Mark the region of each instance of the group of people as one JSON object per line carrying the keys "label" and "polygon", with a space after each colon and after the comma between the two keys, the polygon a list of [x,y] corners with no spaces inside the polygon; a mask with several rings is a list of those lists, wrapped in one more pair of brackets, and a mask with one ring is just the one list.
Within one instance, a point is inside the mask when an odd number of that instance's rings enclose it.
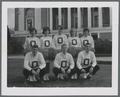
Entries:
{"label": "group of people", "polygon": [[[89,32],[89,29],[85,28],[83,31],[83,35],[80,39],[78,36],[77,31],[76,32],[73,28],[70,32],[70,35],[68,36],[63,33],[62,25],[61,27],[59,24],[58,29],[58,33],[53,36],[51,36],[49,27],[44,27],[43,30],[43,36],[39,38],[36,35],[37,32],[35,28],[30,28],[29,30],[30,36],[26,38],[24,45],[24,51],[25,55],[24,62],[24,68],[23,73],[27,81],[34,82],[38,81],[45,80],[45,75],[50,72],[49,69],[50,67],[54,67],[50,70],[52,70],[55,79],[59,79],[63,80],[68,79],[81,79],[79,78],[89,79],[99,70],[99,66],[97,65],[96,58],[94,52],[95,52],[94,45],[94,41],[92,37]],[[49,62],[46,60],[51,60],[51,58],[53,62]],[[47,80],[49,80],[49,77],[47,77]],[[53,66],[48,66],[48,65],[52,65]]]}

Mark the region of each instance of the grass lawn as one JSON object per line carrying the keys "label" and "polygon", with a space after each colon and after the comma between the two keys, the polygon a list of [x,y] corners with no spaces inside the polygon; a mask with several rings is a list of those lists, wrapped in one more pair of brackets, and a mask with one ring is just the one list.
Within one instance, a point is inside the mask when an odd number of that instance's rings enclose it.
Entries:
{"label": "grass lawn", "polygon": [[[37,83],[33,86],[38,87],[111,87],[111,85],[112,81],[111,83],[112,78],[111,80],[112,76],[111,77],[112,73],[111,66],[112,68],[111,64],[99,64],[100,68],[100,69],[92,79],[93,80],[78,80],[62,81],[47,81],[43,83]],[[8,65],[7,70],[8,68],[7,72],[8,70],[7,75],[8,73],[7,78],[7,83],[8,87],[25,87],[24,82],[24,77],[22,73],[23,67],[23,59],[8,59]],[[50,74],[52,74],[51,71]]]}

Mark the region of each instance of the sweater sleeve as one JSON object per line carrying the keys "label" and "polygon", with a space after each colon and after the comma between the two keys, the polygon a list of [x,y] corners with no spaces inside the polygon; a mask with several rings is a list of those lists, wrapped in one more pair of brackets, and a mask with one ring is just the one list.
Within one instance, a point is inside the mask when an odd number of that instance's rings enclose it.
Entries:
{"label": "sweater sleeve", "polygon": [[68,56],[70,57],[70,69],[73,69],[75,65],[74,62],[72,55]]}
{"label": "sweater sleeve", "polygon": [[79,47],[82,47],[81,39],[79,37],[78,41],[79,39]]}
{"label": "sweater sleeve", "polygon": [[53,49],[55,49],[55,45],[54,40],[52,37],[51,44]]}
{"label": "sweater sleeve", "polygon": [[42,69],[46,67],[46,63],[42,54],[43,53],[39,54],[39,59],[41,64],[40,64],[39,68]]}
{"label": "sweater sleeve", "polygon": [[79,53],[77,60],[77,65],[78,69],[82,69],[82,53]]}
{"label": "sweater sleeve", "polygon": [[44,37],[41,37],[40,40],[40,47],[43,48],[43,39],[42,38]]}
{"label": "sweater sleeve", "polygon": [[68,39],[66,35],[64,37],[65,41],[64,39],[65,43],[65,45],[66,43],[69,48],[69,46]]}
{"label": "sweater sleeve", "polygon": [[41,46],[41,42],[39,38],[37,38],[38,46],[39,49]]}
{"label": "sweater sleeve", "polygon": [[95,55],[92,51],[92,65],[94,68],[97,64]]}
{"label": "sweater sleeve", "polygon": [[60,59],[58,54],[57,54],[54,61],[54,67],[58,68],[62,67],[59,65],[60,61],[59,63]]}
{"label": "sweater sleeve", "polygon": [[91,38],[91,47],[94,48],[94,41],[92,35]]}
{"label": "sweater sleeve", "polygon": [[29,56],[27,53],[24,60],[24,68],[30,71],[31,71],[32,68],[29,66],[29,59],[30,61]]}
{"label": "sweater sleeve", "polygon": [[28,46],[28,38],[26,38],[25,41],[24,46],[23,44],[24,49],[30,48]]}

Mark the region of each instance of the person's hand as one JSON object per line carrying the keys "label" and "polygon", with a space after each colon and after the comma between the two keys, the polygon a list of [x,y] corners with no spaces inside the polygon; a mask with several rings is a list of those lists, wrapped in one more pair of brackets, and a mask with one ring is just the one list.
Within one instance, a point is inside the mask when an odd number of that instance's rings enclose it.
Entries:
{"label": "person's hand", "polygon": [[92,73],[93,72],[93,68],[92,66],[89,70],[89,73]]}
{"label": "person's hand", "polygon": [[63,68],[61,68],[62,73],[65,73],[65,69]]}
{"label": "person's hand", "polygon": [[86,72],[85,69],[81,69],[81,72],[84,73]]}
{"label": "person's hand", "polygon": [[40,68],[38,68],[36,72],[39,76],[40,70]]}
{"label": "person's hand", "polygon": [[67,71],[67,73],[70,73],[71,71],[70,67]]}
{"label": "person's hand", "polygon": [[32,69],[32,71],[31,71],[33,75],[37,75],[37,72],[36,71]]}

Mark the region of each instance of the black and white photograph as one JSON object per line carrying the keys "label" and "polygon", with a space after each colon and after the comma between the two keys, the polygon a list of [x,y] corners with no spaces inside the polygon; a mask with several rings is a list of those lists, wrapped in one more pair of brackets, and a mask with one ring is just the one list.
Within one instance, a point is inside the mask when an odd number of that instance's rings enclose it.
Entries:
{"label": "black and white photograph", "polygon": [[117,95],[118,91],[118,28],[118,2],[11,2],[2,2],[2,84],[2,94],[5,95],[68,95]]}

